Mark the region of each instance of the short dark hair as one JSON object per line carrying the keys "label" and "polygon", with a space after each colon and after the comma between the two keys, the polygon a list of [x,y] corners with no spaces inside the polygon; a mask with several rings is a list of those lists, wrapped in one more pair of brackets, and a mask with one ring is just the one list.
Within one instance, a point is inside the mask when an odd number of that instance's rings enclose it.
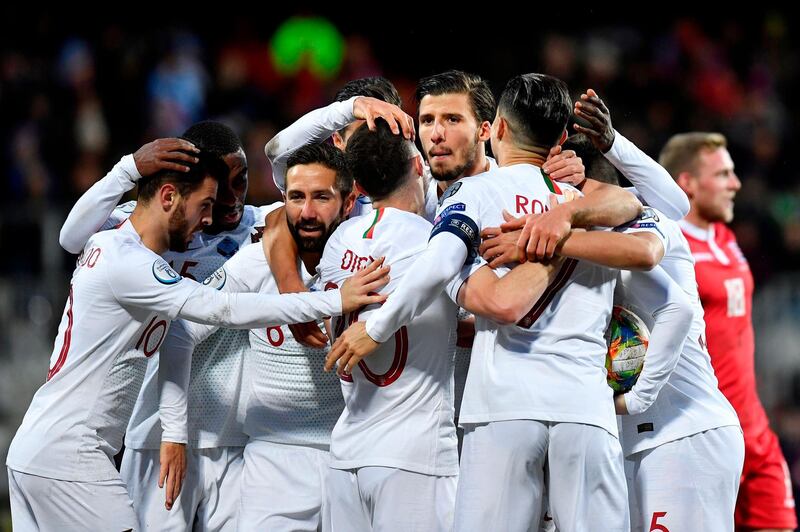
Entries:
{"label": "short dark hair", "polygon": [[577,156],[581,158],[584,164],[586,177],[605,183],[616,185],[620,185],[620,173],[614,165],[606,159],[600,150],[596,148],[589,138],[584,134],[580,133],[569,136],[562,146],[562,150],[574,150]]}
{"label": "short dark hair", "polygon": [[565,129],[572,110],[572,104],[566,83],[557,78],[543,74],[532,73],[516,76],[508,82],[498,102],[498,112],[508,123],[514,134],[524,143],[549,149],[557,143]]}
{"label": "short dark hair", "polygon": [[236,152],[243,147],[240,139],[236,133],[228,126],[220,122],[212,121],[202,121],[191,125],[183,134],[181,137],[191,142],[199,149],[220,157]]}
{"label": "short dark hair", "polygon": [[413,152],[410,147],[410,143],[401,135],[394,134],[385,120],[377,118],[375,131],[369,130],[367,124],[363,124],[354,132],[349,141],[346,150],[347,158],[353,175],[356,181],[373,200],[379,200],[388,196],[402,185],[411,168]]}
{"label": "short dark hair", "polygon": [[345,101],[355,96],[361,96],[372,97],[401,107],[401,99],[397,90],[393,84],[387,79],[380,76],[375,77],[366,77],[349,81],[335,94],[335,101],[340,102]]}
{"label": "short dark hair", "polygon": [[164,184],[173,184],[181,196],[187,196],[199,188],[207,176],[211,176],[219,182],[223,182],[227,179],[229,171],[228,167],[220,157],[207,151],[202,151],[198,153],[186,153],[200,159],[197,163],[181,161],[182,165],[189,167],[189,172],[170,170],[161,170],[152,175],[144,177],[138,180],[137,201],[146,203],[153,198]]}
{"label": "short dark hair", "polygon": [[330,143],[324,142],[305,145],[298,149],[290,155],[287,161],[287,175],[289,170],[293,167],[298,165],[319,164],[335,172],[335,187],[340,193],[343,199],[353,191],[353,179],[344,154]]}
{"label": "short dark hair", "polygon": [[474,116],[479,124],[486,121],[492,122],[496,112],[496,103],[492,92],[487,82],[477,75],[457,70],[451,70],[420,79],[415,94],[415,99],[418,105],[424,97],[428,95],[435,96],[445,94],[466,94],[469,98],[471,108]]}

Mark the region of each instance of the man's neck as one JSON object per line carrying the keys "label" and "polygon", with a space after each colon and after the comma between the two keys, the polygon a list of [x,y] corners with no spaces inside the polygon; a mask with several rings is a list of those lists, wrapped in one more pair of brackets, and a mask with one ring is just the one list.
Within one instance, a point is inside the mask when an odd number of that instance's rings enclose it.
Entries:
{"label": "man's neck", "polygon": [[498,157],[498,164],[504,167],[522,164],[529,164],[534,166],[541,167],[546,161],[546,157],[533,152],[514,148],[506,150],[502,157]]}
{"label": "man's neck", "polygon": [[160,255],[169,250],[169,241],[168,232],[166,228],[162,226],[161,218],[150,211],[150,206],[140,208],[140,203],[136,208],[128,220],[141,239],[144,246],[156,253]]}
{"label": "man's neck", "polygon": [[697,209],[691,208],[690,211],[684,219],[691,224],[699,228],[704,229],[708,229],[712,223],[700,215]]}
{"label": "man's neck", "polygon": [[415,193],[413,187],[406,185],[395,191],[390,195],[382,199],[373,201],[373,207],[377,209],[389,207],[424,216],[425,214],[424,196],[421,198]]}
{"label": "man's neck", "polygon": [[314,275],[317,267],[321,259],[322,252],[300,252],[299,256],[306,270],[309,274]]}

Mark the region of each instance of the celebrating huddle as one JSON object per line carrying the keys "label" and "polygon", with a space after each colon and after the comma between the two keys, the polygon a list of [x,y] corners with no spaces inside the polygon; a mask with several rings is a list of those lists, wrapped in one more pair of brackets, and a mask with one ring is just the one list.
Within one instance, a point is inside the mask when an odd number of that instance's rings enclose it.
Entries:
{"label": "celebrating huddle", "polygon": [[[283,202],[261,207],[246,205],[247,161],[237,136],[223,124],[201,121],[178,139],[159,139],[124,158],[78,201],[62,228],[61,245],[79,256],[46,377],[13,441],[7,461],[14,525],[21,530],[142,530],[521,531],[734,530],[734,523],[751,528],[796,526],[786,509],[773,524],[748,513],[748,505],[774,499],[774,483],[737,507],[737,494],[747,486],[746,427],[717,385],[695,273],[696,259],[684,234],[704,195],[695,159],[725,146],[679,135],[670,143],[668,171],[613,129],[607,105],[590,88],[573,105],[566,84],[545,74],[526,74],[511,78],[497,101],[481,77],[452,70],[420,80],[417,90],[418,134],[390,81],[370,77],[345,84],[331,105],[306,114],[265,144]],[[605,334],[615,305],[634,311],[651,330],[645,363],[632,389],[616,394],[607,383]],[[116,205],[136,185],[138,201]],[[732,165],[724,178],[738,188]],[[125,442],[120,472],[113,462]],[[635,186],[619,188],[620,173]]]}

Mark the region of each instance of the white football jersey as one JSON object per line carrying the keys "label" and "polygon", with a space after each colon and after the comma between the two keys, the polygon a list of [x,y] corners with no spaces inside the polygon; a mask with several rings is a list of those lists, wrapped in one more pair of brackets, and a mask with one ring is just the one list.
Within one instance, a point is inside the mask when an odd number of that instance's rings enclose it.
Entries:
{"label": "white football jersey", "polygon": [[[247,440],[242,428],[239,403],[240,398],[243,354],[249,343],[247,330],[220,329],[196,347],[191,360],[191,375],[188,393],[188,445],[194,448],[211,448],[229,446],[244,446]],[[260,240],[266,214],[283,205],[280,201],[263,207],[245,206],[241,221],[236,228],[213,235],[201,231],[196,233],[185,253],[167,252],[164,257],[176,271],[189,278],[202,281],[218,269],[241,249]],[[144,383],[126,434],[125,443],[127,447],[137,449],[156,449],[160,447],[162,433],[159,412],[158,374],[159,360],[155,357],[149,361]],[[118,206],[108,223],[113,223],[133,209],[135,201]]]}
{"label": "white football jersey", "polygon": [[55,342],[46,383],[37,391],[10,448],[7,465],[14,470],[44,477],[75,481],[100,481],[120,478],[112,459],[121,447],[124,433],[142,383],[148,359],[157,353],[172,320],[189,297],[201,285],[180,277],[163,258],[146,248],[130,222],[126,222],[117,230],[99,232],[90,238],[78,260],[71,282],[70,293]]}
{"label": "white football jersey", "polygon": [[[286,325],[249,330],[249,347],[244,351],[243,370],[244,376],[240,383],[243,394],[239,419],[243,419],[243,432],[251,438],[278,443],[313,446],[327,449],[330,443],[330,433],[343,408],[343,399],[336,374],[323,372],[327,349],[314,349],[303,346],[296,341]],[[223,267],[224,278],[249,292],[279,294],[278,289],[260,245],[245,248]],[[301,272],[308,286],[312,286],[316,280],[300,264]]]}
{"label": "white football jersey", "polygon": [[[368,466],[392,467],[430,475],[455,475],[458,471],[457,439],[453,419],[453,357],[450,339],[456,324],[457,307],[442,293],[428,308],[358,365],[341,383],[346,406],[334,429],[331,442],[331,468],[350,469]],[[391,267],[391,281],[382,291],[391,292],[414,261],[416,255],[425,249],[432,225],[415,214],[391,208],[380,208],[372,215],[349,220],[341,225],[328,241],[318,269],[321,283],[325,288],[334,288],[378,257],[384,256]],[[340,334],[350,322],[366,319],[374,309],[367,309],[334,320],[334,334]]]}
{"label": "white football jersey", "polygon": [[[454,355],[455,360],[454,381],[454,394],[455,418],[459,417],[464,388],[470,362],[472,346],[462,347],[458,345],[457,338],[457,332],[455,329],[451,335],[450,348]],[[430,179],[425,198],[426,205],[425,210],[426,213],[425,218],[433,223],[435,219],[439,203],[438,182],[431,176],[429,167],[426,164],[425,169]],[[463,309],[459,309],[458,319],[463,320],[473,316]],[[490,170],[498,168],[495,158],[486,157]]]}
{"label": "white football jersey", "polygon": [[[469,424],[518,419],[581,423],[599,426],[616,436],[617,428],[612,392],[606,381],[604,333],[609,321],[617,272],[583,261],[566,259],[553,283],[518,324],[504,327],[482,317],[476,318],[476,335],[460,413],[460,424]],[[483,263],[477,256],[478,235],[482,229],[503,224],[503,209],[517,216],[549,210],[550,195],[561,191],[538,167],[527,164],[517,164],[463,179],[445,191],[433,233],[448,231],[462,238],[469,251],[468,261],[473,260],[471,267],[476,270]],[[509,270],[499,267],[495,272],[502,277]]]}
{"label": "white football jersey", "polygon": [[[693,258],[688,244],[677,223],[661,215],[655,222],[665,238],[665,253],[660,266],[684,291],[693,302],[694,316],[690,332],[677,365],[655,401],[645,412],[635,415],[619,416],[621,426],[623,451],[626,456],[675,440],[715,428],[732,425],[739,425],[738,417],[729,402],[719,390],[718,385],[705,344],[705,324],[703,318],[704,312],[698,295]],[[650,328],[653,324],[652,317],[643,311],[639,315]],[[631,272],[630,276],[634,283],[637,272]],[[623,285],[623,293],[631,288]]]}

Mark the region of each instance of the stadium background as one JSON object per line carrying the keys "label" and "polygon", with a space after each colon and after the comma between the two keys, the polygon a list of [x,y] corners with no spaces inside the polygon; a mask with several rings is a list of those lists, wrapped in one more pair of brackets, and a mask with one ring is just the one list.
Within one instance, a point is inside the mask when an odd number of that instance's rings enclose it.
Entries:
{"label": "stadium background", "polygon": [[[655,158],[669,135],[688,130],[715,130],[725,133],[743,187],[737,197],[734,229],[756,279],[754,314],[759,391],[789,462],[796,491],[800,482],[800,175],[791,157],[797,154],[798,90],[798,22],[779,10],[671,15],[661,13],[642,22],[651,6],[624,16],[583,8],[551,10],[536,18],[493,19],[481,11],[452,14],[424,11],[351,15],[332,8],[313,10],[270,9],[270,16],[250,16],[234,9],[166,15],[138,5],[136,11],[97,21],[97,16],[79,18],[75,10],[25,12],[7,7],[0,8],[0,338],[0,458],[4,464],[8,446],[33,394],[46,376],[49,355],[64,303],[74,259],[57,245],[60,226],[75,199],[121,157],[154,138],[180,134],[190,123],[207,118],[228,122],[241,136],[250,163],[248,203],[262,204],[279,198],[262,148],[265,142],[299,115],[327,103],[345,80],[383,74],[396,84],[408,113],[416,117],[413,93],[418,78],[454,67],[477,73],[487,79],[497,95],[511,75],[539,70],[567,81],[574,97],[591,86],[608,102],[615,127]],[[10,530],[6,474],[0,474],[0,531]]]}

